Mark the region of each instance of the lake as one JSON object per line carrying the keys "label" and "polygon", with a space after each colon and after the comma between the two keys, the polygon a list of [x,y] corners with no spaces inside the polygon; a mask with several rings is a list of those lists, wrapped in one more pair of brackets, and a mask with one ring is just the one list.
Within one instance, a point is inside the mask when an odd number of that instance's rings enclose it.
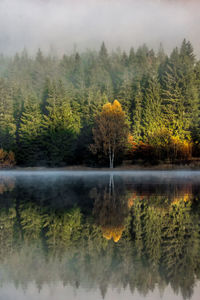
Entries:
{"label": "lake", "polygon": [[151,300],[199,299],[200,291],[200,171],[116,171],[111,172],[75,171],[0,171],[0,299],[5,300],[62,300],[66,299],[89,300],[107,299],[112,300],[124,299]]}

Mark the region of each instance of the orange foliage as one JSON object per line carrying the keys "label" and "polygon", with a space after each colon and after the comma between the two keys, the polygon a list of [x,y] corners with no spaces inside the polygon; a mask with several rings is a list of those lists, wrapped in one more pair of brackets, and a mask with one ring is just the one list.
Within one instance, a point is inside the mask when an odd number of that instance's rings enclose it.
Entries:
{"label": "orange foliage", "polygon": [[151,159],[153,151],[153,147],[152,146],[141,141],[140,140],[138,144],[134,143],[132,148],[131,155],[132,153],[132,158],[146,159],[148,159],[146,160]]}
{"label": "orange foliage", "polygon": [[191,195],[187,194],[180,196],[174,198],[171,204],[172,205],[177,205],[181,202],[183,201],[186,202],[190,201]]}
{"label": "orange foliage", "polygon": [[130,209],[134,204],[134,200],[138,198],[138,196],[135,191],[130,197],[129,199],[128,197],[128,208]]}
{"label": "orange foliage", "polygon": [[127,204],[129,209],[134,205],[134,201],[137,199],[141,200],[145,200],[144,199],[149,197],[149,194],[148,193],[144,193],[144,191],[142,194],[137,192],[133,192],[131,196],[128,198],[128,202]]}
{"label": "orange foliage", "polygon": [[129,134],[128,136],[127,147],[127,153],[129,157],[130,155],[130,159],[132,157],[137,150],[137,144],[138,143],[134,142],[133,136]]}
{"label": "orange foliage", "polygon": [[114,164],[114,159],[116,158],[116,154],[123,153],[127,143],[128,131],[128,124],[126,120],[125,114],[119,102],[116,99],[113,104],[109,103],[105,104],[102,109],[101,113],[96,116],[95,125],[93,129],[93,134],[94,144],[90,145],[90,150],[95,154],[100,154],[104,153],[104,155],[108,157],[110,166],[112,169]]}
{"label": "orange foliage", "polygon": [[142,159],[146,160],[159,159],[159,160],[166,159],[175,160],[177,159],[182,160],[182,159],[186,160],[191,159],[192,155],[192,151],[193,145],[189,140],[182,140],[177,136],[173,136],[169,131],[165,130],[161,130],[150,137],[148,144],[140,141],[137,145],[133,140],[132,136],[129,136],[128,145],[128,153],[132,159]]}
{"label": "orange foliage", "polygon": [[171,149],[175,158],[186,159],[191,159],[192,153],[192,143],[190,141],[184,140],[180,140],[180,138],[176,136],[172,136],[171,139]]}
{"label": "orange foliage", "polygon": [[103,107],[101,114],[107,113],[112,115],[115,114],[121,114],[125,115],[125,114],[122,109],[121,104],[117,101],[119,100],[114,100],[113,104],[109,103],[104,104]]}
{"label": "orange foliage", "polygon": [[15,160],[14,153],[12,151],[8,152],[3,150],[4,149],[0,149],[0,168],[6,168],[11,167],[15,165]]}
{"label": "orange foliage", "polygon": [[102,229],[103,237],[107,239],[107,240],[111,240],[113,237],[113,240],[116,244],[119,241],[122,235],[124,228],[125,227],[121,225],[121,226],[116,227],[110,226],[106,226],[102,227]]}

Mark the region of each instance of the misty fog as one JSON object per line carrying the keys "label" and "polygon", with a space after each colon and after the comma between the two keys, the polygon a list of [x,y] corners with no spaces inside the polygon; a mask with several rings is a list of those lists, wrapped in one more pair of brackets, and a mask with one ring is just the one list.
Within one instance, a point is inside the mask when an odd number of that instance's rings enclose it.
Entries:
{"label": "misty fog", "polygon": [[105,42],[110,51],[118,47],[127,50],[132,46],[136,48],[141,44],[145,43],[150,47],[157,49],[161,42],[169,52],[175,46],[179,46],[183,38],[190,40],[194,46],[195,52],[199,57],[200,51],[199,34],[200,20],[199,16],[200,6],[200,1],[174,0],[85,0],[0,0],[0,52],[10,55],[25,48],[33,54],[39,47],[47,53],[52,50],[55,54],[63,54],[63,52],[71,52],[75,46],[79,51],[89,48],[99,48],[103,40]]}

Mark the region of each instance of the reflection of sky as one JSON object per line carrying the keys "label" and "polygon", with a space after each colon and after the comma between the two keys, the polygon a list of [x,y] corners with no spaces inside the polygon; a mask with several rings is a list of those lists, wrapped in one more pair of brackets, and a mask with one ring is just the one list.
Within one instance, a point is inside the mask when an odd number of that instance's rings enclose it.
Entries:
{"label": "reflection of sky", "polygon": [[[16,289],[12,284],[7,284],[0,288],[0,300],[74,300],[103,300],[99,290],[87,291],[87,288],[85,289],[80,288],[76,290],[68,286],[64,287],[60,284],[49,286],[44,285],[39,293],[35,285],[29,285],[26,291],[21,288]],[[157,288],[154,292],[150,292],[145,296],[141,295],[136,291],[132,295],[129,289],[118,291],[109,287],[106,295],[104,299],[107,300],[143,300],[143,299],[148,300],[181,300],[183,299],[181,295],[175,295],[171,288],[167,287],[163,294]],[[194,288],[194,292],[190,300],[199,300],[200,290],[200,283]]]}

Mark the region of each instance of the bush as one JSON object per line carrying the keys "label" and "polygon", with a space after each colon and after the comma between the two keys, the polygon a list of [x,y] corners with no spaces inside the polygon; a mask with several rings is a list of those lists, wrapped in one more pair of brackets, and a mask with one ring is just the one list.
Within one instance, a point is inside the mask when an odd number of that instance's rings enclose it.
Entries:
{"label": "bush", "polygon": [[129,141],[128,154],[131,159],[140,159],[153,162],[163,160],[168,160],[172,161],[179,160],[187,160],[191,159],[192,155],[192,147],[193,147],[192,143],[188,140],[181,139],[179,136],[173,136],[169,130],[165,128],[161,128],[160,130],[156,131],[150,135],[145,143],[141,141],[136,144],[130,137]]}
{"label": "bush", "polygon": [[9,168],[15,165],[15,157],[13,152],[11,151],[8,152],[2,149],[0,149],[0,168]]}
{"label": "bush", "polygon": [[174,159],[182,159],[187,160],[191,159],[192,155],[192,144],[191,142],[186,140],[182,140],[178,137],[172,136],[170,140],[170,152],[173,160]]}

